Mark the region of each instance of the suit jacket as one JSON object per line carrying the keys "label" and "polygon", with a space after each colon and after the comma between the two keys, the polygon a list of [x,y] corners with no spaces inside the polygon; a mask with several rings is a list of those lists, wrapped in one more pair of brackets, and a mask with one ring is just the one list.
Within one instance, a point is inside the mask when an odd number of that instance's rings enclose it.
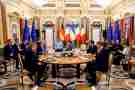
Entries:
{"label": "suit jacket", "polygon": [[87,53],[96,53],[97,51],[97,47],[95,46],[92,47],[91,45],[87,50]]}
{"label": "suit jacket", "polygon": [[37,47],[37,55],[41,55],[43,52],[43,48],[41,47]]}
{"label": "suit jacket", "polygon": [[4,48],[4,57],[6,58],[10,58],[12,51],[12,46],[8,45],[5,45]]}
{"label": "suit jacket", "polygon": [[12,47],[13,58],[17,60],[18,55],[19,51],[19,49],[17,45],[18,44],[14,44]]}
{"label": "suit jacket", "polygon": [[29,65],[31,64],[32,56],[32,49],[30,48],[26,48],[25,50],[24,57],[25,55],[24,68],[28,69]]}
{"label": "suit jacket", "polygon": [[108,68],[108,64],[109,54],[109,52],[104,48],[103,47],[99,53],[97,53],[96,60],[96,69],[99,71],[105,72]]}

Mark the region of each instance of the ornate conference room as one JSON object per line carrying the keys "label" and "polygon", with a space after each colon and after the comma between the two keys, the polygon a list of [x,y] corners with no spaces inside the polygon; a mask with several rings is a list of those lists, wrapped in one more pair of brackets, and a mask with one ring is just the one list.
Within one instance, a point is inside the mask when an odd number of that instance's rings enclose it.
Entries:
{"label": "ornate conference room", "polygon": [[135,0],[0,0],[0,90],[135,90]]}

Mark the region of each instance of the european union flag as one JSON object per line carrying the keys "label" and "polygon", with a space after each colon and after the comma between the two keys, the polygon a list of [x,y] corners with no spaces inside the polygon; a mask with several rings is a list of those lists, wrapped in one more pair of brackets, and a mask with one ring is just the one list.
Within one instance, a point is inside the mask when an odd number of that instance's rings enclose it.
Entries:
{"label": "european union flag", "polygon": [[25,42],[29,42],[30,40],[30,33],[28,24],[28,20],[26,19],[25,18],[25,23],[23,35],[23,41]]}
{"label": "european union flag", "polygon": [[115,29],[113,37],[114,35],[114,42],[116,43],[120,43],[121,34],[120,33],[119,21],[116,21],[115,24]]}
{"label": "european union flag", "polygon": [[37,35],[35,23],[35,21],[34,19],[32,25],[31,36],[32,42],[38,41],[37,40]]}
{"label": "european union flag", "polygon": [[107,34],[107,39],[110,43],[113,39],[113,35],[112,28],[111,22],[108,27]]}

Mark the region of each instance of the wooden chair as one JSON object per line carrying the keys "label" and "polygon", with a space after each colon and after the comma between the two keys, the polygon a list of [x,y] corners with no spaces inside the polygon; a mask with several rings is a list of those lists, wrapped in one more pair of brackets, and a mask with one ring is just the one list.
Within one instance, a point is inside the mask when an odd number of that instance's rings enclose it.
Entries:
{"label": "wooden chair", "polygon": [[112,62],[113,58],[113,55],[111,54],[109,55],[108,68],[108,72],[106,74],[106,78],[108,89],[109,87],[110,80],[111,72],[112,64],[113,60]]}
{"label": "wooden chair", "polygon": [[78,84],[78,86],[77,84],[75,90],[92,90],[92,88],[87,85],[82,84]]}
{"label": "wooden chair", "polygon": [[23,74],[25,73],[24,70],[22,59],[20,54],[18,54],[18,58],[20,67],[20,72],[18,69],[18,81],[20,82],[17,82],[23,86]]}
{"label": "wooden chair", "polygon": [[130,77],[135,78],[135,59],[131,60],[129,60],[128,63],[128,72],[130,76]]}
{"label": "wooden chair", "polygon": [[96,81],[98,82],[102,79],[103,79],[102,75],[103,77],[103,74],[105,74],[105,78],[107,83],[106,84],[106,85],[109,89],[110,79],[111,75],[112,61],[113,56],[114,55],[110,54],[108,60],[108,68],[107,72],[104,73],[99,71],[96,72]]}
{"label": "wooden chair", "polygon": [[49,83],[46,83],[45,86],[40,87],[36,90],[55,90],[53,88],[53,84]]}

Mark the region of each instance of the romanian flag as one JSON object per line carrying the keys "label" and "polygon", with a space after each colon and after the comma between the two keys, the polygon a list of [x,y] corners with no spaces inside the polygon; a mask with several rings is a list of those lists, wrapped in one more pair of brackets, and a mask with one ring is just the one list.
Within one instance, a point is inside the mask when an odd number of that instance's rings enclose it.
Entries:
{"label": "romanian flag", "polygon": [[60,40],[64,41],[64,37],[65,33],[63,24],[62,23],[58,30],[58,36]]}
{"label": "romanian flag", "polygon": [[125,42],[125,19],[123,17],[120,21],[120,28],[121,34],[122,42]]}
{"label": "romanian flag", "polygon": [[22,41],[23,39],[23,35],[24,25],[24,21],[22,17],[20,17],[19,21],[20,31],[20,35]]}
{"label": "romanian flag", "polygon": [[130,19],[129,26],[130,24],[128,32],[128,40],[131,44],[133,39],[134,35],[133,37],[134,33],[134,16],[132,16],[128,19]]}
{"label": "romanian flag", "polygon": [[125,21],[126,20],[122,19],[120,21],[120,28],[121,32],[124,32],[125,26]]}

